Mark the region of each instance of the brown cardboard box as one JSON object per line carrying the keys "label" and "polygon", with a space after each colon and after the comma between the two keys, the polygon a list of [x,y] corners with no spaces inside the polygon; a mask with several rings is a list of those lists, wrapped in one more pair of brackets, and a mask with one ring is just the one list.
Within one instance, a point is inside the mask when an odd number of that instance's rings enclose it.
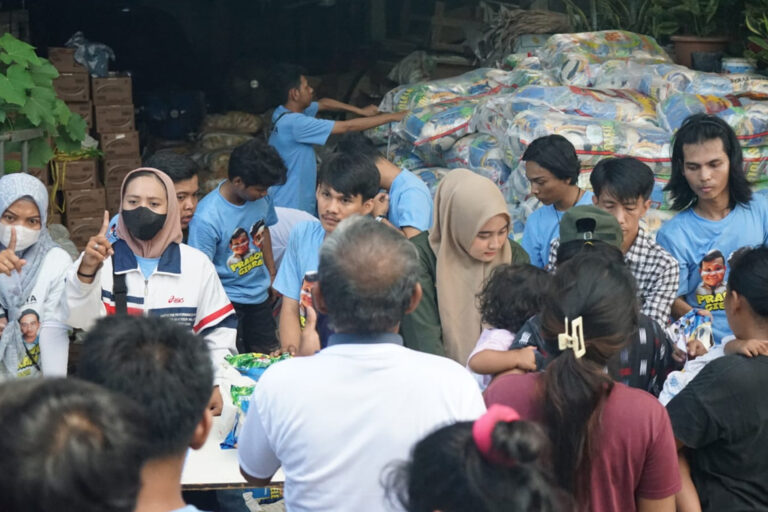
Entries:
{"label": "brown cardboard box", "polygon": [[135,130],[134,117],[134,108],[132,104],[127,105],[114,105],[96,106],[95,111],[96,131],[101,134],[106,133],[127,132]]}
{"label": "brown cardboard box", "polygon": [[67,105],[72,112],[81,116],[86,122],[89,130],[93,128],[93,107],[92,102],[88,101],[89,102],[68,102]]}
{"label": "brown cardboard box", "polygon": [[62,224],[63,222],[61,213],[54,209],[49,208],[48,216],[47,221],[47,225],[56,224]]}
{"label": "brown cardboard box", "polygon": [[74,73],[88,73],[87,68],[74,60],[75,48],[59,47],[48,47],[48,59],[59,72]]}
{"label": "brown cardboard box", "polygon": [[48,185],[49,183],[49,175],[47,166],[43,168],[34,168],[32,167],[28,168],[27,173],[39,179],[43,184]]}
{"label": "brown cardboard box", "polygon": [[121,158],[138,158],[140,153],[138,132],[132,131],[117,133],[101,134],[100,141],[100,145],[105,157],[110,159]]}
{"label": "brown cardboard box", "polygon": [[106,188],[106,208],[110,213],[111,216],[113,216],[119,212],[120,205],[121,199],[121,188]]}
{"label": "brown cardboard box", "polygon": [[63,179],[60,184],[61,190],[84,190],[96,188],[100,187],[100,182],[98,178],[98,165],[96,159],[81,160],[65,162],[60,162],[56,165],[61,173],[63,168]]}
{"label": "brown cardboard box", "polygon": [[106,207],[105,189],[101,188],[85,190],[69,190],[64,192],[65,206],[65,211],[68,221],[74,218],[98,216],[103,220],[104,211]]}
{"label": "brown cardboard box", "polygon": [[98,233],[102,226],[104,218],[102,210],[101,215],[88,217],[74,217],[67,214],[66,219],[66,226],[70,233],[70,238],[78,250],[82,251],[89,239]]}
{"label": "brown cardboard box", "polygon": [[137,156],[132,158],[108,158],[104,160],[103,169],[104,170],[103,177],[104,186],[108,189],[115,188],[119,189],[126,175],[131,171],[142,166],[141,159]]}
{"label": "brown cardboard box", "polygon": [[89,75],[85,73],[60,73],[60,77],[53,79],[53,86],[58,97],[65,102],[88,102],[90,95],[90,86]]}
{"label": "brown cardboard box", "polygon": [[110,73],[107,77],[100,78],[96,77],[92,77],[92,86],[93,92],[92,96],[94,105],[100,106],[107,105],[127,105],[133,103],[132,92],[132,84],[130,76],[122,75],[115,73]]}

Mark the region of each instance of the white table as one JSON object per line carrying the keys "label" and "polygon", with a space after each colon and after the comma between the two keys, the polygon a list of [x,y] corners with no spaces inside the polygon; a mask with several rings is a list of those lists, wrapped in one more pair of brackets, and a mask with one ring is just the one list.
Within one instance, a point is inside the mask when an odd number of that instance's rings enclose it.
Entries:
{"label": "white table", "polygon": [[[210,434],[203,447],[198,450],[189,450],[183,470],[181,482],[184,490],[241,489],[253,488],[254,484],[249,484],[240,473],[237,455],[237,449],[222,449],[219,444],[224,440],[234,421],[234,408],[225,406],[221,416],[214,418],[213,426]],[[281,467],[274,476],[270,487],[282,487],[285,478]]]}

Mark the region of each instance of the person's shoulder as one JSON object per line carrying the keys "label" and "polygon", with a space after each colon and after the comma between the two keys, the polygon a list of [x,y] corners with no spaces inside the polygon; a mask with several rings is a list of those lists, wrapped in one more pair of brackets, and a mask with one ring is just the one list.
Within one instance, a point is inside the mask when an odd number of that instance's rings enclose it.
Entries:
{"label": "person's shoulder", "polygon": [[400,359],[403,366],[414,368],[414,378],[423,379],[430,382],[453,383],[448,385],[452,385],[461,387],[470,384],[472,388],[476,388],[477,384],[473,377],[467,372],[466,368],[455,361],[446,357],[419,351],[403,347]]}
{"label": "person's shoulder", "polygon": [[747,373],[751,374],[753,370],[757,371],[759,375],[763,373],[765,382],[768,383],[768,356],[747,357],[740,354],[731,354],[714,359],[703,368],[699,375],[704,375],[715,376],[716,380],[724,385],[732,385],[744,380]]}
{"label": "person's shoulder", "polygon": [[768,198],[764,194],[753,192],[752,198],[747,204],[748,207],[753,208],[757,208],[763,210],[768,210]]}
{"label": "person's shoulder", "polygon": [[653,395],[642,389],[634,388],[621,383],[615,382],[609,397],[609,406],[621,408],[621,417],[642,418],[666,414],[664,406]]}
{"label": "person's shoulder", "polygon": [[667,265],[672,265],[677,266],[678,262],[672,254],[658,243],[657,241],[641,228],[640,232],[643,242],[647,248],[648,252],[652,254],[656,259]]}
{"label": "person's shoulder", "polygon": [[552,205],[542,205],[535,210],[527,217],[525,226],[527,231],[529,224],[538,222],[543,219],[546,212],[548,208],[553,208]]}
{"label": "person's shoulder", "polygon": [[179,252],[182,264],[182,269],[185,268],[194,267],[207,270],[213,268],[213,264],[206,254],[196,248],[181,242],[179,245]]}
{"label": "person's shoulder", "polygon": [[319,220],[314,219],[297,222],[291,230],[291,237],[296,237],[303,240],[306,237],[312,237],[325,236],[325,232]]}

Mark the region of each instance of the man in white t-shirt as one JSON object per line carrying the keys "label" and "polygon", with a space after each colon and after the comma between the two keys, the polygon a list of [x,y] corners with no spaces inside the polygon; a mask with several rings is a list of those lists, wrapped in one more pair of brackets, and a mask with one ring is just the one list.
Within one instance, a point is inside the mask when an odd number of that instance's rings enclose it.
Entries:
{"label": "man in white t-shirt", "polygon": [[[414,246],[394,230],[366,216],[354,216],[342,221],[321,247],[318,271],[319,279],[313,293],[315,308],[327,315],[337,334],[330,335],[328,347],[309,357],[299,357],[271,366],[258,381],[238,445],[241,473],[254,484],[266,485],[281,464],[285,474],[285,499],[289,510],[380,511],[402,509],[386,499],[383,484],[390,463],[407,459],[413,445],[436,428],[458,421],[474,420],[486,409],[478,387],[466,369],[449,359],[404,348],[397,329],[403,316],[415,308],[422,295],[418,280],[418,257]],[[318,344],[313,328],[315,313],[308,307],[308,320],[301,341]]]}

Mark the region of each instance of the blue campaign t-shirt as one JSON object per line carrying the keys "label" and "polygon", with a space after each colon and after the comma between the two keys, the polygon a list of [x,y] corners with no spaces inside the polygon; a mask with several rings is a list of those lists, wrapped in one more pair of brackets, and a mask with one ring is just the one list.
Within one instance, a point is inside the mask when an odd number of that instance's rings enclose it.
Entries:
{"label": "blue campaign t-shirt", "polygon": [[[729,261],[734,252],[743,247],[752,247],[762,245],[768,242],[768,202],[764,196],[755,195],[746,206],[739,204],[723,219],[715,221],[699,217],[691,207],[682,211],[662,226],[656,237],[657,243],[667,250],[677,259],[680,269],[680,280],[678,296],[684,296],[687,303],[693,307],[708,310],[713,314],[713,332],[716,343],[720,343],[723,337],[732,334],[727,322],[724,307],[725,292],[730,268]],[[702,262],[703,258],[714,251],[719,251],[722,257],[715,254],[710,255],[708,262]],[[707,283],[703,282],[702,275],[707,275]]]}
{"label": "blue campaign t-shirt", "polygon": [[[530,257],[530,263],[543,269],[547,264],[552,240],[559,237],[559,227],[561,219],[565,212],[558,212],[553,204],[540,207],[527,218],[521,244]],[[592,192],[586,191],[575,206],[586,205],[593,205]]]}
{"label": "blue campaign t-shirt", "polygon": [[275,206],[300,209],[314,215],[316,210],[315,194],[317,174],[316,159],[313,145],[323,145],[327,141],[335,121],[315,119],[319,107],[315,101],[302,113],[297,113],[287,110],[283,105],[274,110],[272,118],[273,127],[269,142],[280,154],[287,168],[287,180],[285,184],[270,187],[269,192]]}
{"label": "blue campaign t-shirt", "polygon": [[389,201],[388,221],[398,228],[411,227],[423,231],[427,230],[431,227],[433,211],[433,201],[427,185],[417,176],[404,168],[393,181],[389,191]]}
{"label": "blue campaign t-shirt", "polygon": [[272,201],[268,196],[255,201],[249,201],[240,206],[232,204],[220,194],[220,185],[205,196],[199,203],[195,214],[190,224],[188,244],[204,252],[212,261],[230,301],[245,304],[260,304],[267,300],[270,283],[270,274],[265,264],[262,250],[263,236],[263,228],[276,224],[277,218]]}
{"label": "blue campaign t-shirt", "polygon": [[293,228],[290,234],[288,244],[285,250],[282,261],[273,286],[281,294],[296,301],[300,301],[300,294],[305,274],[310,271],[317,271],[319,262],[319,252],[326,235],[321,223],[316,220],[297,223]]}
{"label": "blue campaign t-shirt", "polygon": [[[319,263],[319,252],[326,235],[325,231],[318,220],[301,222],[295,225],[290,234],[289,240],[277,276],[273,285],[274,289],[286,297],[299,301],[302,288],[304,284],[304,277],[307,272],[317,271]],[[327,346],[328,338],[333,332],[329,325],[327,316],[318,312],[316,329],[320,337],[321,347]]]}

